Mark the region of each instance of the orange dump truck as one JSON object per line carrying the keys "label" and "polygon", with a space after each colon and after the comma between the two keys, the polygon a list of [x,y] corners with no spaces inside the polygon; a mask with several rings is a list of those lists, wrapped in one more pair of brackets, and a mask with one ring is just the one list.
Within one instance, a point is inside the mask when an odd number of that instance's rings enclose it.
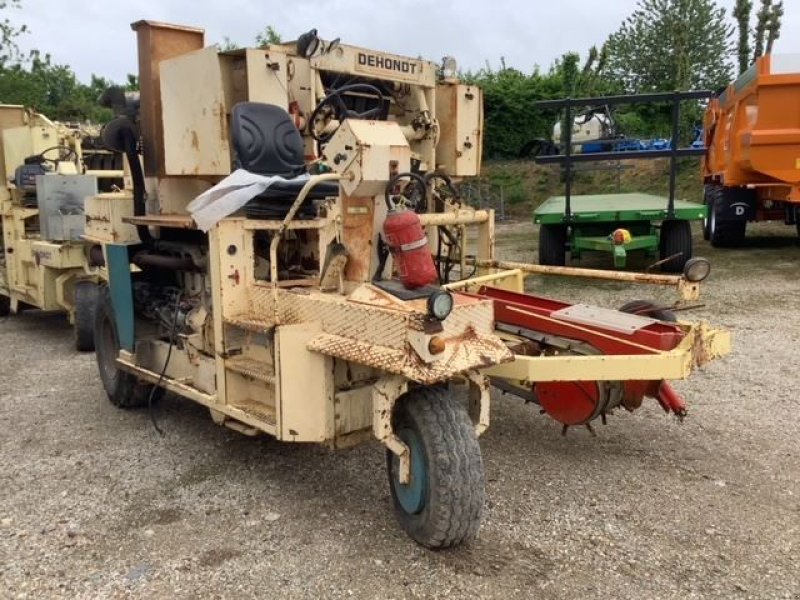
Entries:
{"label": "orange dump truck", "polygon": [[778,220],[797,227],[800,235],[800,54],[787,55],[768,55],[761,58],[709,104],[704,120],[705,142],[708,150],[703,165],[703,175],[705,183],[705,201],[709,208],[704,230],[705,236],[715,246],[737,246],[743,241],[748,221]]}

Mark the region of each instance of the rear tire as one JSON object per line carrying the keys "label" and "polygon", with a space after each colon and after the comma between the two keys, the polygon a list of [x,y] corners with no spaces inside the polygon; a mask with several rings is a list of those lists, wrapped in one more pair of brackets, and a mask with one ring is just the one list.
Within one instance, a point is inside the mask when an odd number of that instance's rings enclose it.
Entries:
{"label": "rear tire", "polygon": [[387,449],[387,467],[393,504],[397,518],[409,536],[422,545],[433,549],[452,547],[475,537],[479,528],[485,499],[485,478],[480,449],[474,427],[464,407],[444,387],[419,387],[411,390],[398,402],[393,419],[395,432],[411,449],[411,480],[407,486],[399,482],[399,459]]}
{"label": "rear tire", "polygon": [[10,307],[11,301],[9,296],[0,295],[0,317],[7,317],[10,313]]}
{"label": "rear tire", "polygon": [[132,374],[117,368],[116,362],[120,349],[119,341],[114,313],[109,291],[106,287],[102,292],[97,304],[94,332],[95,336],[94,341],[96,356],[102,382],[110,402],[116,407],[126,409],[140,407],[146,405],[152,386],[141,382]]}
{"label": "rear tire", "polygon": [[95,349],[94,334],[97,304],[98,303],[100,287],[92,281],[79,281],[75,287],[75,296],[74,300],[75,308],[74,322],[75,344],[77,350],[83,352],[93,351]]}
{"label": "rear tire", "polygon": [[661,265],[661,270],[665,272],[676,273],[682,271],[686,263],[692,256],[692,239],[690,222],[685,220],[667,220],[662,223],[659,242],[660,250],[660,261],[672,256],[676,256]]}
{"label": "rear tire", "polygon": [[708,206],[708,215],[707,219],[708,239],[714,247],[725,248],[739,247],[743,243],[746,233],[747,221],[743,219],[719,219],[726,200],[726,188],[719,185],[708,185],[706,189],[706,202]]}
{"label": "rear tire", "polygon": [[549,224],[541,224],[539,234],[539,264],[549,266],[565,266],[566,260],[567,229],[565,225]]}

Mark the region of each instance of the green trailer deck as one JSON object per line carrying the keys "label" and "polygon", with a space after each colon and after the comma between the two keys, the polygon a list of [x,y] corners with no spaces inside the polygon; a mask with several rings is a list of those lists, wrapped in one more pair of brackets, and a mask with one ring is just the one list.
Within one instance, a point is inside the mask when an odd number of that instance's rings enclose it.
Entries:
{"label": "green trailer deck", "polygon": [[[701,204],[675,200],[672,218],[668,218],[668,198],[642,193],[625,193],[621,194],[571,195],[569,216],[567,216],[565,196],[551,197],[534,211],[534,223],[540,225],[540,262],[544,264],[563,265],[567,247],[573,259],[578,259],[583,251],[601,251],[613,253],[615,268],[625,268],[628,251],[642,250],[652,257],[659,253],[668,270],[680,270],[685,261],[691,256],[691,238],[690,221],[705,219],[706,207]],[[632,237],[623,243],[615,243],[612,233],[618,229],[627,230]]]}
{"label": "green trailer deck", "polygon": [[[642,193],[623,193],[619,194],[578,195],[571,196],[571,205],[572,223],[591,222],[647,221],[664,219],[667,215],[668,198]],[[565,224],[565,196],[555,196],[548,199],[534,211],[534,223],[539,224]],[[686,201],[674,200],[674,218],[685,220],[700,220],[706,217],[706,205]]]}

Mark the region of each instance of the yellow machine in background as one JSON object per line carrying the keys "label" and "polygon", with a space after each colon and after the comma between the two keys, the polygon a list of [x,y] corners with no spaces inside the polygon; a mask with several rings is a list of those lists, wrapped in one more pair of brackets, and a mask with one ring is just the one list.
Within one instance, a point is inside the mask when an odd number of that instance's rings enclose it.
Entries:
{"label": "yellow machine in background", "polygon": [[122,184],[122,164],[120,155],[96,147],[99,130],[54,123],[42,115],[20,106],[2,105],[0,109],[0,209],[3,246],[0,250],[0,317],[27,307],[51,311],[64,311],[75,326],[77,350],[94,350],[93,327],[101,253],[92,258],[88,246],[82,239],[85,227],[85,199],[96,195],[100,189]]}

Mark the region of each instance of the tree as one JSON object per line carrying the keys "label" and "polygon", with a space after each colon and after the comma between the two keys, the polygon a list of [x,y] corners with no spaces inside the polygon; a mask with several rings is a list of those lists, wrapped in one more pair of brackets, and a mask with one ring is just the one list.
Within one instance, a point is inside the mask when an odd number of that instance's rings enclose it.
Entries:
{"label": "tree", "polygon": [[607,43],[608,56],[605,71],[606,75],[619,83],[626,92],[635,93],[709,88],[714,89],[726,84],[730,78],[729,56],[732,49],[730,39],[733,31],[726,21],[725,12],[714,0],[639,0],[636,10],[623,23],[619,30],[611,35]]}
{"label": "tree", "polygon": [[[771,10],[767,22],[767,36],[766,53],[770,54],[772,51],[774,43],[780,35],[780,31],[782,22],[782,18],[784,14],[783,2],[781,1],[774,5]],[[766,5],[767,0],[764,0]]]}
{"label": "tree", "polygon": [[739,72],[744,72],[751,65],[750,30],[750,17],[753,5],[751,0],[737,0],[733,11],[733,15],[737,22],[738,36],[737,53]]}
{"label": "tree", "polygon": [[784,10],[782,0],[772,5],[772,0],[761,0],[761,5],[756,15],[756,23],[752,33],[752,45],[750,23],[753,4],[751,0],[737,0],[733,11],[733,15],[737,22],[738,32],[737,55],[739,72],[744,72],[762,55],[771,53],[775,42],[779,38]]}
{"label": "tree", "polygon": [[[274,44],[280,44],[282,41],[282,37],[272,25],[267,25],[262,31],[256,34],[255,39],[255,46],[259,48],[264,48],[269,45]],[[243,46],[226,35],[218,45],[222,51],[233,51],[242,48]]]}
{"label": "tree", "polygon": [[280,44],[282,40],[282,37],[272,25],[267,25],[263,31],[257,34],[255,40],[256,46],[260,48],[265,47],[271,44]]}
{"label": "tree", "polygon": [[11,104],[20,104],[33,108],[52,119],[66,121],[84,121],[103,122],[114,116],[110,111],[99,106],[97,100],[104,90],[112,84],[109,80],[93,75],[88,85],[80,83],[69,66],[54,64],[50,56],[33,51],[27,64],[19,63],[0,67],[0,102]]}
{"label": "tree", "polygon": [[0,12],[3,16],[0,20],[0,66],[19,58],[19,49],[16,43],[16,38],[20,35],[28,31],[26,25],[15,26],[7,16],[7,9],[17,9],[21,8],[21,0],[0,0]]}

